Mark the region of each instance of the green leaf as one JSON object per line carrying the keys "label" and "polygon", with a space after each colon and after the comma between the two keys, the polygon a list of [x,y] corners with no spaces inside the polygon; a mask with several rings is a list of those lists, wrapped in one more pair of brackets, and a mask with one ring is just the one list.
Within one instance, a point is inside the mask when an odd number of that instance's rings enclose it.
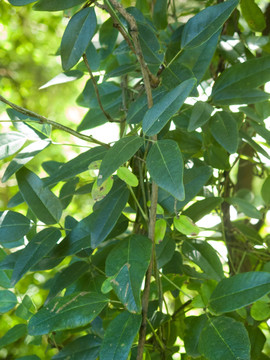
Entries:
{"label": "green leaf", "polygon": [[29,170],[23,167],[16,175],[20,191],[25,201],[36,216],[40,220],[46,224],[53,224],[57,223],[60,219],[62,214],[62,208],[60,200],[46,187],[44,186],[43,182],[39,177]]}
{"label": "green leaf", "polygon": [[71,70],[59,74],[57,75],[53,78],[40,87],[39,90],[47,88],[51,86],[65,83],[73,81],[78,79],[82,77],[83,76],[83,72],[76,70]]}
{"label": "green leaf", "polygon": [[254,90],[270,80],[270,55],[252,59],[245,62],[236,64],[227,69],[219,76],[214,85],[212,92],[212,99],[215,104],[232,104],[251,103],[256,101],[254,100],[263,100],[263,97],[268,98],[268,95],[259,90]]}
{"label": "green leaf", "polygon": [[221,3],[217,5],[207,7],[189,20],[186,24],[183,31],[181,44],[182,48],[190,48],[198,46],[202,44],[206,41],[218,31],[229,17],[238,4],[240,0],[228,0],[228,1]]}
{"label": "green leaf", "polygon": [[91,334],[89,335],[82,336],[69,343],[60,350],[58,354],[57,354],[52,357],[53,360],[67,360],[65,359],[74,360],[82,359],[89,360],[96,360],[99,354],[100,347],[101,343],[101,339],[94,335]]}
{"label": "green leaf", "polygon": [[186,328],[184,339],[185,349],[187,354],[195,358],[200,356],[200,354],[198,348],[199,341],[201,333],[205,325],[206,325],[207,319],[206,315],[202,315],[198,316],[190,316],[185,318],[185,322]]}
{"label": "green leaf", "polygon": [[161,47],[157,37],[151,26],[147,23],[143,23],[139,21],[137,23],[139,34],[139,39],[144,59],[148,65],[155,65],[157,66],[162,63],[163,59],[164,56],[162,51],[160,51]]}
{"label": "green leaf", "polygon": [[196,236],[199,234],[200,230],[188,216],[184,215],[179,215],[181,216],[175,216],[173,220],[173,222],[175,229],[183,234],[188,235]]}
{"label": "green leaf", "polygon": [[171,140],[159,140],[153,144],[147,156],[146,162],[147,168],[152,178],[157,184],[157,185],[165,190],[175,197],[177,199],[182,201],[185,197],[185,192],[183,182],[183,161],[181,153],[179,148],[176,142]]}
{"label": "green leaf", "polygon": [[[147,96],[145,95],[141,95],[143,96],[138,97],[129,107],[127,115],[127,120],[126,118],[127,123],[132,124],[136,124],[142,121],[143,118],[145,114],[148,109]],[[159,102],[166,93],[165,89],[163,87],[156,89],[153,92],[153,103],[155,104]]]}
{"label": "green leaf", "polygon": [[192,110],[190,121],[188,125],[188,132],[193,131],[205,124],[210,118],[213,111],[213,107],[209,104],[205,102],[197,101],[193,107]]}
{"label": "green leaf", "polygon": [[219,197],[210,197],[203,200],[201,200],[197,201],[185,210],[183,214],[188,216],[195,222],[199,221],[204,216],[209,214],[222,203],[223,199]]}
{"label": "green leaf", "polygon": [[91,149],[81,154],[69,161],[60,166],[48,179],[45,179],[45,183],[47,186],[58,183],[60,181],[66,180],[88,170],[89,165],[93,162],[102,159],[108,150],[102,146],[91,148]]}
{"label": "green leaf", "polygon": [[109,149],[102,161],[99,172],[98,181],[97,183],[99,186],[111,175],[124,163],[130,159],[138,150],[144,143],[143,138],[136,136],[129,136],[120,139],[115,143],[113,147]]}
{"label": "green leaf", "polygon": [[192,261],[202,269],[210,278],[218,281],[225,277],[224,276],[222,265],[217,253],[206,241],[191,239],[184,241],[182,247],[182,252],[188,259]]}
{"label": "green leaf", "polygon": [[33,312],[35,308],[33,303],[31,299],[28,295],[25,295],[20,305],[16,308],[15,315],[25,320],[28,320],[33,314]]}
{"label": "green leaf", "polygon": [[40,335],[47,334],[52,331],[58,331],[72,329],[86,325],[96,318],[108,302],[108,300],[103,294],[91,292],[80,292],[80,293],[68,295],[69,296],[55,298],[47,304],[47,306],[40,309],[30,320],[28,326],[28,333],[31,335]]}
{"label": "green leaf", "polygon": [[27,325],[25,324],[17,324],[5,333],[5,335],[0,338],[0,348],[2,348],[6,346],[15,342],[27,334]]}
{"label": "green leaf", "polygon": [[265,204],[269,206],[270,204],[270,174],[265,180],[261,188],[261,195],[265,203]]}
{"label": "green leaf", "polygon": [[92,187],[92,189],[91,194],[94,201],[99,201],[103,199],[108,194],[111,189],[113,185],[113,176],[109,177],[99,186],[97,184],[97,178]]}
{"label": "green leaf", "polygon": [[255,32],[261,32],[265,29],[266,25],[266,23],[263,12],[262,11],[258,5],[256,4],[254,0],[241,0],[240,4],[241,10],[242,15],[246,21],[250,29]]}
{"label": "green leaf", "polygon": [[62,66],[64,70],[68,70],[74,66],[79,60],[85,51],[91,40],[95,32],[97,23],[94,7],[89,8],[84,8],[74,15],[73,15],[68,24],[63,35],[61,43],[61,48],[60,50],[61,54]]}
{"label": "green leaf", "polygon": [[155,227],[154,238],[156,244],[160,244],[163,240],[166,232],[167,224],[166,220],[162,218],[163,219],[157,219],[155,223]]}
{"label": "green leaf", "polygon": [[129,197],[129,192],[125,184],[121,181],[114,181],[114,185],[112,189],[108,195],[101,201],[95,204],[94,208],[94,212],[90,215],[89,219],[89,223],[91,239],[91,247],[96,248],[109,234],[113,228],[121,214],[124,209]]}
{"label": "green leaf", "polygon": [[34,2],[38,0],[8,0],[10,4],[12,4],[14,6],[23,6]]}
{"label": "green leaf", "polygon": [[264,334],[260,328],[258,327],[249,327],[247,328],[249,335],[249,337],[251,345],[251,359],[258,360],[265,360],[264,356],[263,358],[262,355],[262,351],[266,341],[266,338]]}
{"label": "green leaf", "polygon": [[26,246],[21,253],[15,264],[14,270],[12,276],[11,283],[13,287],[22,277],[26,272],[54,248],[61,236],[61,232],[55,228],[48,228],[43,230],[36,234]]}
{"label": "green leaf", "polygon": [[138,179],[135,174],[132,173],[128,168],[124,167],[119,167],[117,171],[117,176],[128,185],[133,187],[137,187],[139,183]]}
{"label": "green leaf", "polygon": [[111,284],[118,297],[128,310],[133,313],[139,313],[141,310],[141,289],[142,283],[150,261],[152,245],[149,239],[140,235],[134,235],[125,240],[124,240],[110,252],[106,260],[106,274],[109,278],[111,276],[115,277],[111,280]]}
{"label": "green leaf", "polygon": [[2,180],[3,184],[5,182],[15,173],[31,160],[38,154],[43,150],[50,145],[50,141],[46,141],[39,140],[41,141],[35,142],[23,148],[12,160],[6,169],[6,170],[3,176]]}
{"label": "green leaf", "polygon": [[4,313],[12,309],[16,306],[17,302],[17,299],[13,292],[12,292],[8,290],[0,290],[0,313]]}
{"label": "green leaf", "polygon": [[[198,85],[201,81],[205,73],[209,67],[211,60],[215,52],[219,38],[221,30],[220,30],[211,37],[211,38],[199,46],[194,48],[183,49],[178,58],[172,62],[173,63],[169,66],[172,70],[180,66],[185,66],[191,70],[197,80]],[[167,69],[163,72],[165,73]]]}
{"label": "green leaf", "polygon": [[270,307],[269,300],[268,296],[266,296],[260,300],[256,301],[251,307],[250,314],[254,320],[255,319],[257,321],[261,321],[268,320],[270,316]]}
{"label": "green leaf", "polygon": [[266,272],[248,272],[235,275],[230,278],[222,279],[213,292],[210,299],[209,304],[212,310],[216,313],[221,313],[230,312],[239,309],[252,303],[258,300],[268,293],[270,292],[270,273]]}
{"label": "green leaf", "polygon": [[190,169],[185,169],[184,174],[183,180],[185,188],[185,200],[175,203],[175,199],[167,192],[159,190],[159,202],[162,206],[166,210],[171,213],[175,213],[175,207],[177,211],[178,211],[184,207],[188,202],[194,198],[203,187],[210,177],[211,177],[213,170],[208,166],[201,165],[203,166],[195,166]]}
{"label": "green leaf", "polygon": [[18,132],[10,132],[8,133],[0,134],[0,160],[4,159],[16,153],[24,144],[26,140],[26,137],[22,134]]}
{"label": "green leaf", "polygon": [[242,199],[237,197],[233,197],[232,198],[228,198],[224,199],[230,204],[238,208],[239,212],[243,212],[246,215],[252,218],[259,219],[263,218],[262,217],[262,213],[253,205],[244,199]]}
{"label": "green leaf", "polygon": [[20,132],[24,134],[25,134],[28,139],[33,141],[36,140],[40,140],[47,139],[51,132],[51,125],[45,123],[41,124],[39,119],[35,117],[25,115],[9,107],[6,111],[8,115],[12,121],[15,128]]}
{"label": "green leaf", "polygon": [[33,6],[33,10],[40,11],[57,11],[67,9],[75,6],[80,4],[84,2],[84,0],[56,0],[58,1],[52,0],[40,0]]}
{"label": "green leaf", "polygon": [[174,254],[175,248],[175,242],[170,236],[166,235],[162,242],[156,245],[156,256],[157,266],[159,269],[161,268],[171,260]]}
{"label": "green leaf", "polygon": [[3,211],[5,212],[0,212],[0,242],[3,247],[4,245],[9,243],[14,242],[21,239],[21,238],[29,232],[31,225],[30,226],[30,221],[28,218],[21,214],[16,212],[10,211]]}
{"label": "green leaf", "polygon": [[167,26],[167,0],[157,0],[155,3],[153,13],[153,21],[157,29],[165,29]]}
{"label": "green leaf", "polygon": [[232,115],[228,112],[223,111],[221,112],[216,112],[211,119],[210,124],[210,129],[213,136],[218,143],[222,146],[231,154],[236,152],[238,147],[238,131],[237,124],[235,120]]}
{"label": "green leaf", "polygon": [[181,107],[195,85],[197,81],[193,78],[186,80],[162,97],[162,98],[158,103],[154,104],[152,108],[147,111],[143,119],[143,130],[146,135],[151,136],[157,134],[167,123],[171,118]]}
{"label": "green leaf", "polygon": [[201,334],[199,344],[199,350],[201,354],[209,360],[234,360],[241,359],[250,360],[250,344],[248,334],[243,324],[231,318],[221,316],[217,318],[209,318],[208,321]]}
{"label": "green leaf", "polygon": [[111,322],[105,332],[104,338],[101,346],[100,353],[100,360],[126,360],[128,356],[130,350],[134,339],[139,330],[141,323],[141,315],[136,315],[125,311],[120,314],[115,318]]}
{"label": "green leaf", "polygon": [[226,150],[224,148],[217,144],[209,144],[208,142],[206,151],[204,152],[204,156],[205,162],[214,168],[222,170],[227,170],[227,172],[230,168],[229,156],[230,156]]}
{"label": "green leaf", "polygon": [[82,276],[89,270],[89,264],[84,261],[76,261],[65,268],[60,270],[55,276],[50,284],[49,293],[45,302],[45,305],[54,297],[61,291],[66,288],[81,277]]}

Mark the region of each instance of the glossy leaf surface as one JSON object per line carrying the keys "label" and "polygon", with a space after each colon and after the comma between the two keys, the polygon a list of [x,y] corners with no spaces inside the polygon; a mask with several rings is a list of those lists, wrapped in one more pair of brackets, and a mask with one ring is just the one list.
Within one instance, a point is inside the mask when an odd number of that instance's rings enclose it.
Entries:
{"label": "glossy leaf surface", "polygon": [[235,8],[239,2],[238,0],[227,0],[229,1],[212,6],[208,7],[200,12],[189,20],[185,26],[183,31],[182,40],[181,44],[182,48],[191,48],[200,45],[206,41],[219,30]]}
{"label": "glossy leaf surface", "polygon": [[34,335],[40,335],[47,334],[52,331],[72,329],[83,326],[91,322],[101,311],[107,304],[108,300],[105,296],[99,293],[82,292],[79,293],[53,299],[49,304],[38,311],[30,320],[28,327],[29,334]]}

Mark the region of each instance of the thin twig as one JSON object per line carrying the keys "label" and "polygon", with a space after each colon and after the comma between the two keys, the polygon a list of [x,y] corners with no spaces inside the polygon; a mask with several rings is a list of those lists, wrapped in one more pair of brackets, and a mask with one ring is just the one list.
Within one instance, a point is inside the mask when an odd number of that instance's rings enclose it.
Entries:
{"label": "thin twig", "polygon": [[108,0],[118,12],[123,16],[128,23],[130,27],[130,31],[132,39],[134,44],[135,52],[141,68],[144,83],[148,102],[148,106],[150,109],[153,105],[152,93],[151,88],[151,83],[155,88],[159,82],[159,80],[156,76],[151,73],[143,58],[142,50],[140,44],[138,35],[139,35],[138,29],[135,18],[125,10],[125,8],[116,0]]}
{"label": "thin twig", "polygon": [[91,69],[86,56],[87,55],[83,54],[83,59],[86,66],[90,75],[94,88],[99,105],[101,110],[109,122],[120,122],[120,120],[114,120],[110,115],[104,108],[102,104],[98,88],[97,84]]}
{"label": "thin twig", "polygon": [[[147,316],[149,299],[151,278],[154,265],[155,253],[155,238],[154,240],[156,217],[156,213],[158,197],[158,187],[156,183],[152,182],[151,203],[149,218],[148,235],[152,242],[152,249],[150,263],[146,274],[145,285],[142,300],[142,322],[139,333],[139,337],[137,355],[137,360],[142,360],[146,335],[147,321]],[[139,62],[143,78],[144,85],[147,97],[148,108],[150,109],[153,105],[152,91],[151,86],[156,87],[160,80],[152,74],[144,60],[143,54],[139,40],[139,34],[137,25],[134,17],[126,11],[124,7],[116,0],[107,0],[108,4],[113,6],[124,18],[130,26],[130,32],[133,42],[136,56]],[[155,136],[150,139],[155,142],[157,140],[157,136]]]}
{"label": "thin twig", "polygon": [[[25,115],[37,118],[41,124],[48,124],[55,128],[66,132],[74,136],[83,140],[107,147],[109,147],[109,145],[102,142],[96,139],[91,136],[88,136],[80,133],[70,128],[51,120],[47,118],[32,111],[15,104],[6,99],[2,96],[0,94],[0,101],[8,105],[15,110]],[[27,118],[25,121],[27,122]]]}

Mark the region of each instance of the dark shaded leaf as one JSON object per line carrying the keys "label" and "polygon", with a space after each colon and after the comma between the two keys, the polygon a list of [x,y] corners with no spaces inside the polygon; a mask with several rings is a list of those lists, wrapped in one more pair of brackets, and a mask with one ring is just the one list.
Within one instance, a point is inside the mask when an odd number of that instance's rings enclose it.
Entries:
{"label": "dark shaded leaf", "polygon": [[54,297],[61,291],[66,288],[85,274],[86,271],[89,270],[89,264],[84,261],[76,261],[58,272],[53,279],[51,285],[50,283],[49,293],[45,302],[45,305]]}
{"label": "dark shaded leaf", "polygon": [[192,261],[202,269],[210,278],[218,281],[224,278],[223,267],[222,269],[222,264],[215,250],[205,241],[192,239],[188,239],[183,242],[182,248],[182,252],[188,259]]}
{"label": "dark shaded leaf", "polygon": [[216,112],[211,119],[210,124],[210,129],[213,136],[218,143],[223,146],[225,150],[232,154],[236,152],[238,147],[238,129],[237,124],[233,116],[228,112],[223,111],[221,112]]}
{"label": "dark shaded leaf", "polygon": [[4,313],[10,310],[15,307],[17,303],[17,299],[14,293],[8,290],[0,290],[0,313]]}
{"label": "dark shaded leaf", "polygon": [[111,175],[124,163],[130,159],[138,150],[144,143],[143,138],[136,136],[129,136],[120,139],[115,143],[113,147],[109,149],[103,159],[99,170],[99,174],[97,183],[99,187],[110,175]]}
{"label": "dark shaded leaf", "polygon": [[234,319],[226,317],[220,317],[216,318],[209,318],[208,321],[201,334],[199,344],[199,352],[209,360],[234,360],[241,359],[250,360],[250,344],[248,334],[243,324],[234,320]]}
{"label": "dark shaded leaf", "polygon": [[59,200],[49,189],[44,186],[43,181],[39,177],[29,170],[23,167],[16,175],[20,191],[25,201],[36,216],[42,221],[46,224],[53,224],[57,223],[60,219],[62,214],[62,208],[61,204]]}
{"label": "dark shaded leaf", "polygon": [[30,225],[30,221],[28,218],[21,214],[16,212],[10,211],[3,211],[5,212],[0,212],[0,242],[2,246],[8,245],[8,243],[14,242],[21,239],[21,238],[29,232],[31,226]]}
{"label": "dark shaded leaf", "polygon": [[157,184],[157,185],[165,190],[175,197],[176,199],[182,201],[185,197],[185,192],[183,182],[183,168],[184,166],[182,156],[179,148],[176,142],[171,140],[159,140],[153,144],[147,156],[146,162],[147,168],[152,178]]}
{"label": "dark shaded leaf", "polygon": [[216,208],[222,203],[223,199],[219,197],[210,197],[203,200],[197,201],[185,210],[183,214],[188,216],[195,222],[196,222]]}
{"label": "dark shaded leaf", "polygon": [[0,338],[0,348],[2,348],[6,346],[15,342],[27,334],[27,325],[25,324],[17,324],[5,333],[5,335]]}
{"label": "dark shaded leaf", "polygon": [[99,146],[91,149],[81,154],[69,161],[60,166],[48,179],[45,179],[45,183],[47,186],[58,183],[60,181],[66,180],[88,170],[89,165],[94,161],[101,160],[104,156],[107,150],[104,146]]}
{"label": "dark shaded leaf", "polygon": [[58,1],[52,0],[39,0],[33,7],[34,10],[41,11],[57,11],[67,9],[75,6],[80,4],[85,1],[83,0],[56,0]]}
{"label": "dark shaded leaf", "polygon": [[133,340],[138,332],[141,324],[141,315],[136,315],[125,311],[120,314],[115,318],[111,322],[105,332],[104,339],[101,346],[100,353],[100,360],[126,360],[127,358],[133,342]]}
{"label": "dark shaded leaf", "polygon": [[106,262],[106,275],[109,277],[113,277],[110,282],[118,297],[128,310],[133,313],[139,313],[141,310],[141,288],[144,277],[150,261],[152,245],[150,240],[146,237],[139,235],[134,235],[123,241],[109,253]]}
{"label": "dark shaded leaf", "polygon": [[71,18],[65,30],[61,43],[61,54],[62,66],[64,70],[68,70],[74,66],[79,60],[85,51],[91,40],[95,32],[97,23],[94,7],[82,9]]}
{"label": "dark shaded leaf", "polygon": [[61,236],[61,232],[55,228],[48,228],[41,231],[35,235],[23,250],[17,260],[15,264],[14,269],[12,276],[11,282],[13,286],[21,279],[24,274],[28,271],[40,260],[53,249],[56,245]]}
{"label": "dark shaded leaf", "polygon": [[152,108],[147,111],[143,119],[143,130],[146,135],[151,136],[157,134],[167,123],[171,118],[181,107],[195,85],[197,81],[193,78],[186,80],[165,95],[163,97],[159,102],[155,104]]}
{"label": "dark shaded leaf", "polygon": [[189,355],[195,358],[200,356],[200,354],[198,348],[199,341],[201,333],[206,324],[207,320],[207,316],[206,315],[202,315],[200,316],[190,316],[185,319],[185,323],[186,327],[184,339],[185,349],[188,355]]}
{"label": "dark shaded leaf", "polygon": [[242,63],[236,64],[227,69],[219,76],[214,85],[212,92],[212,99],[215,104],[232,104],[251,103],[264,100],[270,96],[259,90],[254,90],[270,80],[270,56],[262,56],[264,57],[255,58]]}
{"label": "dark shaded leaf", "polygon": [[95,335],[89,334],[91,335],[86,335],[78,338],[68,344],[57,354],[52,357],[53,360],[67,360],[65,359],[74,360],[95,360],[98,356],[100,348],[101,343],[101,339]]}

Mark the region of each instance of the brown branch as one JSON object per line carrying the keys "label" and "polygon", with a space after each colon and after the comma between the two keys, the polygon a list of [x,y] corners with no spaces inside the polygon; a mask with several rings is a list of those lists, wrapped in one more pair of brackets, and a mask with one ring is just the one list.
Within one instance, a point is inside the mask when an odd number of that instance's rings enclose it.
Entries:
{"label": "brown branch", "polygon": [[9,106],[15,110],[25,115],[37,118],[41,124],[48,124],[52,126],[53,128],[61,130],[83,140],[107,147],[109,147],[109,145],[102,142],[96,139],[91,136],[88,136],[80,133],[70,128],[56,122],[36,113],[32,111],[15,104],[6,99],[2,96],[0,94],[0,101],[1,101]]}
{"label": "brown branch", "polygon": [[87,58],[85,54],[83,54],[83,59],[86,66],[90,75],[94,88],[99,105],[101,110],[109,122],[122,122],[119,120],[114,120],[110,115],[104,108],[102,104],[98,88],[96,81],[94,77],[91,69],[88,62]]}
{"label": "brown branch", "polygon": [[113,6],[125,19],[128,23],[130,27],[130,31],[132,39],[134,44],[135,52],[141,68],[144,83],[148,102],[148,106],[150,109],[153,105],[151,86],[152,84],[155,88],[159,82],[159,79],[151,73],[144,60],[139,40],[138,33],[139,35],[138,29],[135,18],[125,10],[123,6],[115,0],[109,0]]}

